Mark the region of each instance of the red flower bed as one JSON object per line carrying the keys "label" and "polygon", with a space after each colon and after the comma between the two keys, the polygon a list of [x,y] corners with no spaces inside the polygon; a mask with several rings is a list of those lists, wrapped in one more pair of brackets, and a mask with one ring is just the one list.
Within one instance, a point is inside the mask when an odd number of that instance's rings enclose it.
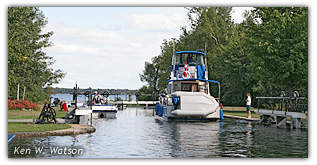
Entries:
{"label": "red flower bed", "polygon": [[27,100],[16,100],[8,99],[8,110],[19,110],[26,109],[31,110],[29,109],[34,110],[39,110],[39,106],[37,104],[30,102]]}

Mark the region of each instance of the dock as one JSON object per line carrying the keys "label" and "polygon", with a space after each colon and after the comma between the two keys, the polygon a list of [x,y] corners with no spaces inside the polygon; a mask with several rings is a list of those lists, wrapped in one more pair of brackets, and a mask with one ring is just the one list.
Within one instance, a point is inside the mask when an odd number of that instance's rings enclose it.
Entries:
{"label": "dock", "polygon": [[[299,97],[299,95],[297,91],[295,91],[293,95],[294,96],[286,97],[284,92],[283,91],[280,97],[256,97],[258,104],[258,106],[256,110],[254,110],[256,113],[261,115],[261,123],[270,123],[274,122],[276,127],[281,128],[286,128],[288,124],[290,126],[288,127],[292,129],[303,128],[304,123],[303,125],[302,119],[307,119],[308,103],[307,98],[303,97]],[[287,120],[290,119],[290,121]]]}
{"label": "dock", "polygon": [[158,102],[160,101],[110,101],[110,104],[119,105],[123,106],[124,105],[144,105],[147,110],[149,106],[153,106]]}

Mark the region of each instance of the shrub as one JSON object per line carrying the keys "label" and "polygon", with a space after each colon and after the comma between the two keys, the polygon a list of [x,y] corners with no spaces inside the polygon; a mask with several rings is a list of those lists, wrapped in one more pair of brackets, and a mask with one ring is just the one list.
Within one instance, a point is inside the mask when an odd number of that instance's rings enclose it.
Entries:
{"label": "shrub", "polygon": [[27,100],[18,100],[8,99],[8,110],[38,110],[41,108],[38,105]]}

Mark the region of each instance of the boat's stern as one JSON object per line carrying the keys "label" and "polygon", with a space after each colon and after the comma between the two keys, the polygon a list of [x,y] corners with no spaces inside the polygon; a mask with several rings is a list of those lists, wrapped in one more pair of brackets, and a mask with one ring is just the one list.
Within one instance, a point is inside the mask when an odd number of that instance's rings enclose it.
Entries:
{"label": "boat's stern", "polygon": [[202,92],[183,92],[179,91],[174,93],[168,97],[164,98],[161,102],[161,104],[159,103],[155,106],[156,115],[163,117],[166,117],[172,119],[219,119],[220,115],[220,109],[219,104],[215,99],[215,98]]}
{"label": "boat's stern", "polygon": [[94,105],[92,106],[92,110],[93,118],[116,118],[116,114],[118,110],[118,108],[114,105],[102,104],[104,105]]}

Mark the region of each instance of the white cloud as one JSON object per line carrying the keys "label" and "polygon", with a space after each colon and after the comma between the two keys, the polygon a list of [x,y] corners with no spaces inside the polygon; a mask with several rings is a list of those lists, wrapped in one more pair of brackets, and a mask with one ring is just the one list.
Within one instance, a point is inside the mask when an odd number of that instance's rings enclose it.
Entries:
{"label": "white cloud", "polygon": [[[89,22],[83,18],[80,22],[69,22],[70,18],[66,19],[50,16],[55,20],[48,20],[48,24],[45,30],[55,32],[51,39],[55,45],[46,49],[47,55],[52,56],[56,61],[52,68],[61,69],[67,73],[66,77],[60,82],[62,83],[55,85],[61,87],[72,87],[76,81],[83,88],[89,87],[104,88],[127,88],[136,89],[141,87],[144,83],[140,82],[139,75],[144,70],[144,61],[150,61],[152,57],[160,54],[160,47],[163,39],[177,38],[181,34],[180,27],[188,24],[187,17],[185,9],[177,8],[155,8],[155,12],[150,11],[139,13],[139,12],[123,16],[118,19],[113,18],[101,24],[100,19],[90,20],[91,24],[80,25],[80,23]],[[239,13],[242,9],[237,8],[234,13]],[[95,18],[92,16],[87,16],[87,18]],[[108,27],[120,27],[118,29]]]}
{"label": "white cloud", "polygon": [[[59,54],[70,54],[74,53],[79,54],[96,54],[101,51],[96,47],[83,46],[74,44],[62,44],[58,43],[53,45],[55,46],[50,48],[52,49],[52,52]],[[50,49],[49,47],[48,49]]]}
{"label": "white cloud", "polygon": [[[60,84],[54,85],[61,87],[72,87],[76,80],[82,87],[111,88],[129,88],[134,89],[139,88],[142,83],[140,82],[138,74],[142,72],[145,58],[146,59],[158,54],[151,54],[151,48],[154,47],[153,42],[154,41],[136,34],[123,36],[116,32],[99,30],[92,28],[87,30],[76,27],[72,28],[66,27],[60,24],[51,24],[46,28],[54,31],[54,35],[51,39],[54,44],[54,46],[45,49],[48,55],[53,57],[56,61],[52,68],[61,69],[67,73],[67,74]],[[147,43],[146,47],[143,43]]]}
{"label": "white cloud", "polygon": [[[54,45],[46,49],[47,55],[52,56],[56,61],[52,68],[61,69],[67,74],[60,84],[54,85],[60,87],[72,87],[77,80],[81,88],[91,87],[100,88],[126,88],[135,89],[139,88],[144,84],[139,80],[139,75],[144,70],[144,61],[150,61],[152,57],[160,54],[160,46],[163,40],[173,37],[177,37],[180,33],[180,27],[184,24],[185,14],[178,11],[177,12],[172,10],[173,14],[163,13],[165,14],[140,14],[128,15],[120,19],[116,19],[98,24],[99,20],[96,19],[93,25],[88,24],[81,26],[77,23],[73,24],[60,18],[55,18],[55,20],[49,20],[45,31],[53,31],[54,35],[50,38]],[[118,29],[108,28],[108,24],[114,27],[122,27]],[[87,22],[85,19],[83,22]]]}
{"label": "white cloud", "polygon": [[54,23],[49,23],[45,30],[47,31],[52,30],[53,30],[54,34],[51,39],[55,39],[59,41],[59,43],[70,43],[75,42],[73,43],[90,44],[102,44],[111,42],[114,43],[124,40],[124,37],[117,32],[115,31],[104,30],[100,28],[95,28],[93,27],[89,29],[87,29],[79,27],[67,27],[61,24],[56,23],[52,22]]}
{"label": "white cloud", "polygon": [[236,23],[242,23],[244,19],[243,15],[244,13],[244,12],[253,10],[255,8],[251,7],[233,7],[232,10],[231,14],[232,20]]}
{"label": "white cloud", "polygon": [[138,43],[131,43],[133,42],[129,43],[130,46],[134,48],[141,48],[142,46],[142,44]]}
{"label": "white cloud", "polygon": [[139,30],[152,31],[166,32],[167,31],[175,31],[175,29],[180,29],[180,25],[184,25],[184,22],[186,22],[186,15],[183,14],[185,13],[175,13],[170,15],[168,14],[134,14],[129,17],[129,21],[130,20],[133,27]]}

